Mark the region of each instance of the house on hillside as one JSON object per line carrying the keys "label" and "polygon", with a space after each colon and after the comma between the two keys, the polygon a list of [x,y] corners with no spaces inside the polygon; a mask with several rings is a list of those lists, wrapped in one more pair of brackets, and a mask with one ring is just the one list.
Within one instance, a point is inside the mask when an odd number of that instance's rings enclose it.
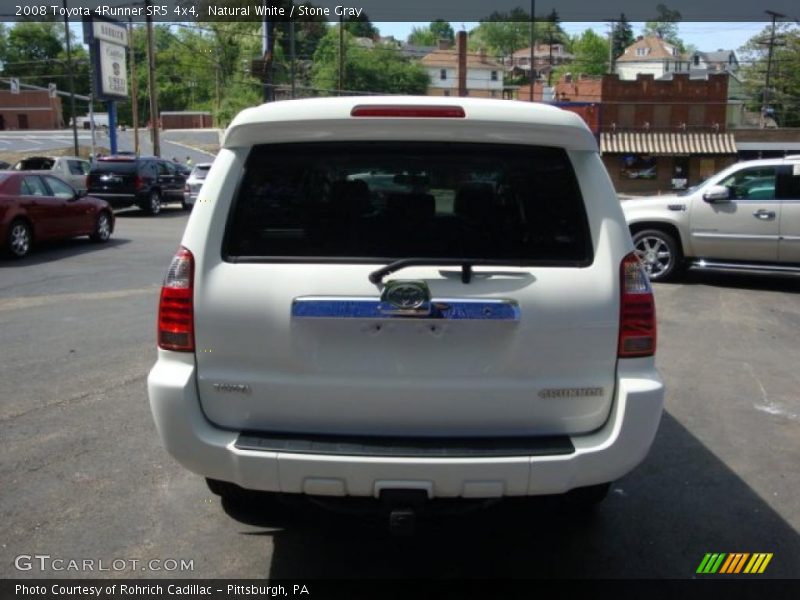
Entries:
{"label": "house on hillside", "polygon": [[[563,44],[559,43],[551,44],[537,44],[534,48],[534,79],[546,77],[555,67],[572,62],[574,55],[568,52]],[[530,46],[516,51],[509,57],[504,58],[503,62],[507,73],[512,77],[521,77],[528,78],[530,71]]]}
{"label": "house on hillside", "polygon": [[[420,64],[428,71],[430,82],[428,89],[428,95],[446,96],[458,96],[458,55],[456,50],[448,41],[441,41],[436,49],[425,56],[420,60]],[[466,53],[466,79],[467,97],[503,98],[503,65],[488,58],[484,50]]]}
{"label": "house on hillside", "polygon": [[655,35],[649,36],[639,36],[636,41],[625,49],[622,55],[616,58],[615,65],[615,72],[621,80],[635,80],[638,75],[652,75],[657,79],[668,73],[688,73],[691,69],[692,58],[681,53],[678,47]]}
{"label": "house on hillside", "polygon": [[691,55],[691,71],[700,70],[713,73],[722,72],[737,73],[739,69],[739,63],[734,51],[720,49],[713,52],[705,52],[697,51]]}

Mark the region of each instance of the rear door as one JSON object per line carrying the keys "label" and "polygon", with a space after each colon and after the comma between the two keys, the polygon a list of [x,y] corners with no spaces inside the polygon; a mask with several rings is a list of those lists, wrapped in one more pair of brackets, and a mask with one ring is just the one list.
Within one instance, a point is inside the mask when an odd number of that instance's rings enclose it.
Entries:
{"label": "rear door", "polygon": [[780,262],[796,265],[800,265],[800,160],[793,164],[780,167],[778,182],[778,196],[781,206],[779,253]]}
{"label": "rear door", "polygon": [[167,161],[157,160],[158,178],[159,186],[162,192],[162,198],[166,201],[173,201],[182,198],[183,190],[182,181],[179,183],[178,175],[174,165]]}
{"label": "rear door", "polygon": [[[417,435],[503,435],[580,433],[596,429],[606,421],[614,392],[619,306],[619,264],[596,260],[582,195],[567,153],[557,148],[459,143],[350,142],[268,145],[253,148],[230,212],[222,245],[209,250],[209,256],[224,257],[196,277],[195,305],[198,381],[202,406],[209,419],[226,428],[290,432]],[[381,284],[370,283],[369,274],[388,263],[401,258],[429,259],[434,265],[411,266],[387,276]],[[472,277],[461,265],[471,260],[492,259],[494,266],[475,266]]]}

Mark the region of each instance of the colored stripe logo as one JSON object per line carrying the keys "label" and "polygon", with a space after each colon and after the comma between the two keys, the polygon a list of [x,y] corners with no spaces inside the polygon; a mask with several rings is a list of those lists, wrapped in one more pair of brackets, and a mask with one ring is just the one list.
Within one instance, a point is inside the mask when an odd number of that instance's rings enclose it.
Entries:
{"label": "colored stripe logo", "polygon": [[697,574],[759,574],[764,573],[773,556],[773,553],[706,553],[696,571]]}

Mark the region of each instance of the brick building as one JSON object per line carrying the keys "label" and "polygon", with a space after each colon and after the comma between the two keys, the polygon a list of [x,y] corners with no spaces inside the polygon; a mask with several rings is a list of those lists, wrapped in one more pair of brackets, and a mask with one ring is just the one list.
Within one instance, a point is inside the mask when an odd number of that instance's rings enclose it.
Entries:
{"label": "brick building", "polygon": [[213,126],[213,120],[210,112],[196,111],[162,111],[160,114],[160,121],[162,129],[192,129],[209,128]]}
{"label": "brick building", "polygon": [[[699,78],[677,73],[666,79],[657,79],[652,75],[640,75],[634,80],[622,80],[616,74],[597,77],[564,78],[555,85],[555,103],[580,114],[598,136],[603,160],[618,191],[629,193],[646,193],[684,188],[695,184],[736,161],[737,157],[733,134],[727,131],[730,114],[729,74],[725,73],[712,74]],[[587,116],[575,109],[583,105],[595,105],[598,111]],[[530,89],[520,88],[519,98],[526,101],[530,96]],[[534,89],[534,100],[540,100],[543,89],[537,85]]]}
{"label": "brick building", "polygon": [[21,130],[32,129],[36,130],[59,129],[64,127],[61,101],[60,97],[51,98],[48,90],[20,90],[18,94],[13,94],[8,90],[0,90],[0,130]]}

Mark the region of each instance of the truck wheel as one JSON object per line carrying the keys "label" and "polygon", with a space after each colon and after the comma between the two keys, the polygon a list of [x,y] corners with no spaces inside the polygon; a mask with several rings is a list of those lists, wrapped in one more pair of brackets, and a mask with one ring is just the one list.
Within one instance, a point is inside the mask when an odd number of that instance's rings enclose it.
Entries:
{"label": "truck wheel", "polygon": [[663,231],[654,229],[638,231],[633,237],[635,253],[642,263],[651,281],[665,281],[678,275],[682,265],[682,254],[676,241],[671,235]]}
{"label": "truck wheel", "polygon": [[158,191],[152,191],[148,197],[147,203],[145,207],[145,210],[149,215],[154,216],[160,213],[162,206],[161,197]]}

